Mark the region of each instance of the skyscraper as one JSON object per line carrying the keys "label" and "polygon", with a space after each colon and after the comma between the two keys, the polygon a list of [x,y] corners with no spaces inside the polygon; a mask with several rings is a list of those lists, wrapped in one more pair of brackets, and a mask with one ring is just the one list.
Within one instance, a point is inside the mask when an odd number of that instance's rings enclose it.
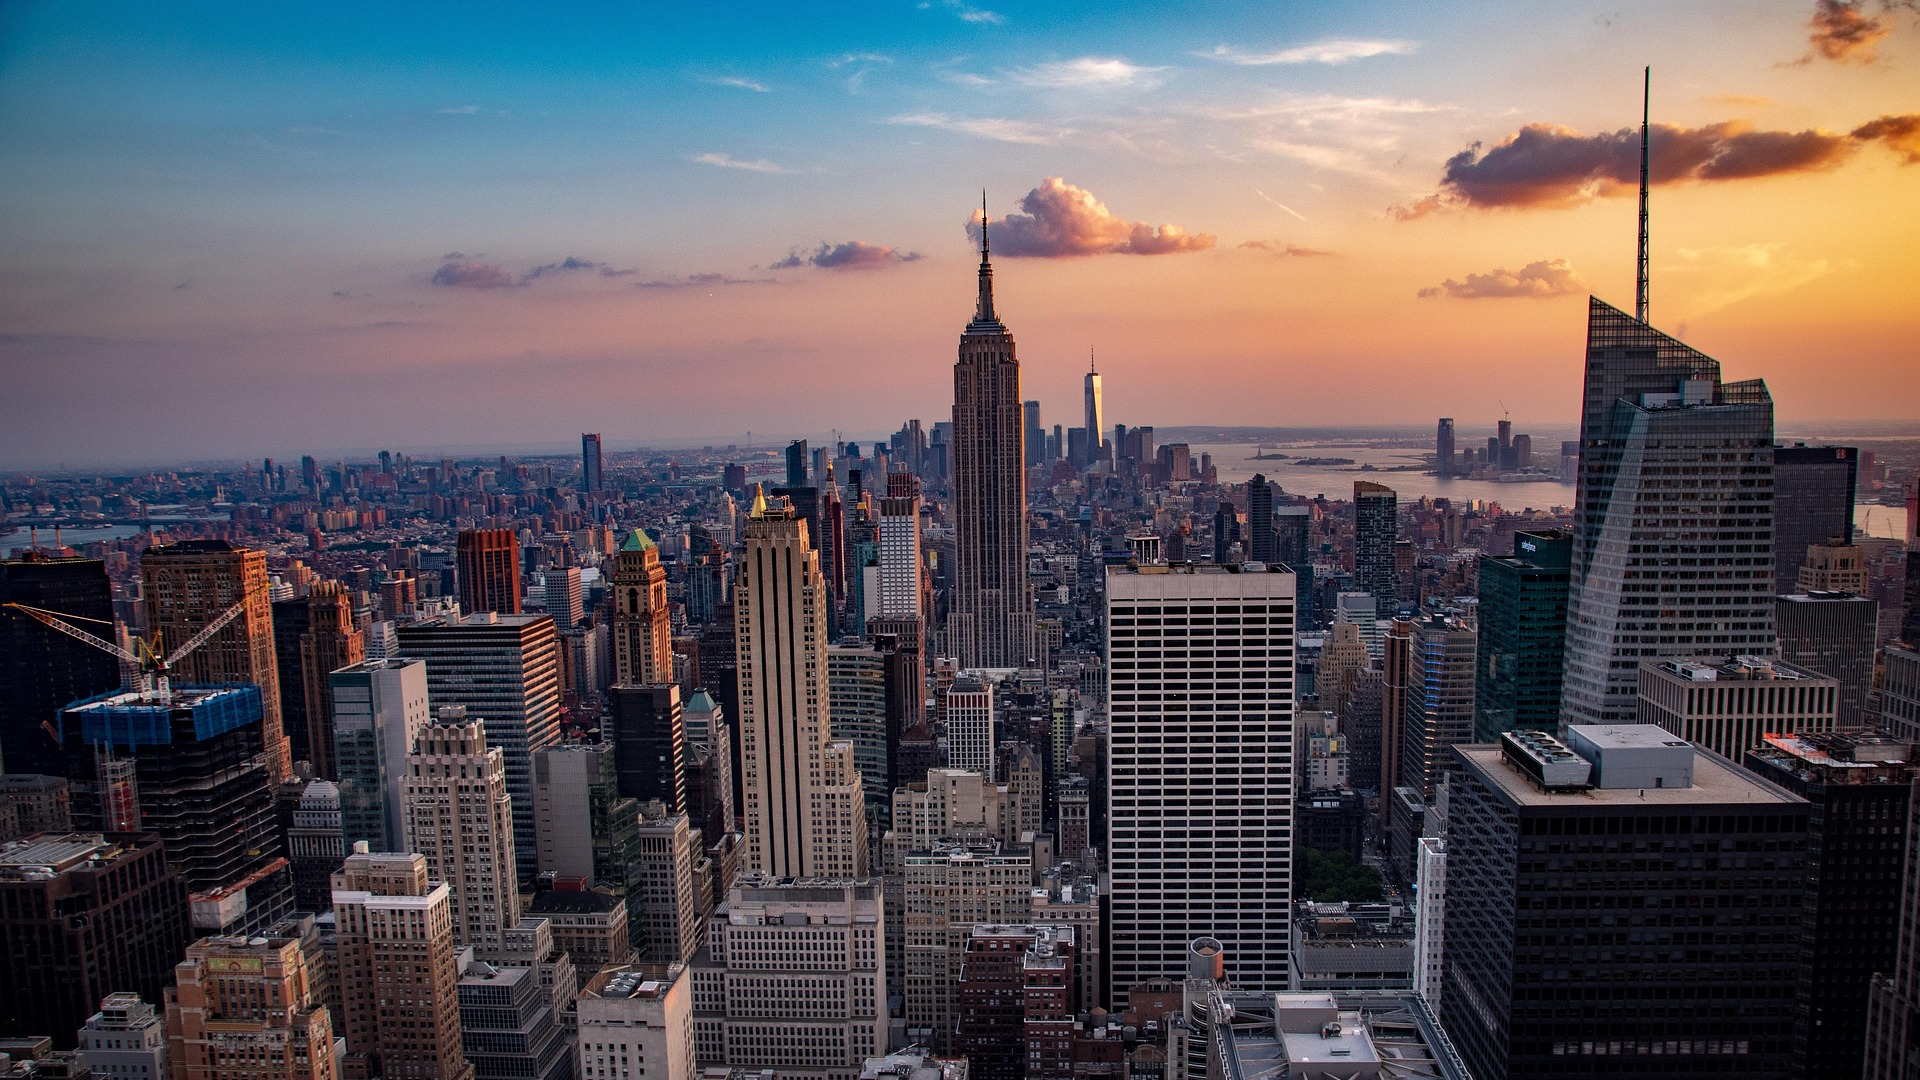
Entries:
{"label": "skyscraper", "polygon": [[607,733],[614,747],[619,794],[643,801],[658,800],[675,813],[688,810],[685,772],[686,754],[683,708],[677,683],[668,682],[642,686],[615,685],[607,691]]}
{"label": "skyscraper", "polygon": [[1028,400],[1023,403],[1024,434],[1024,464],[1029,467],[1046,461],[1046,437],[1041,421],[1040,401]]}
{"label": "skyscraper", "polygon": [[584,618],[582,572],[576,565],[549,569],[542,572],[541,576],[546,612],[553,618],[557,633],[569,634],[579,629]]}
{"label": "skyscraper", "polygon": [[808,445],[806,440],[794,440],[785,450],[786,487],[801,487],[808,486]]}
{"label": "skyscraper", "polygon": [[1455,434],[1453,418],[1439,418],[1436,436],[1435,474],[1443,477],[1455,475]]}
{"label": "skyscraper", "polygon": [[1858,451],[1853,447],[1797,445],[1773,447],[1775,544],[1774,593],[1788,594],[1796,591],[1797,576],[1811,546],[1837,538],[1844,543],[1852,543]]}
{"label": "skyscraper", "polygon": [[1355,522],[1355,550],[1354,583],[1357,589],[1372,594],[1380,617],[1390,617],[1400,605],[1394,546],[1397,535],[1397,493],[1386,485],[1365,481],[1356,481],[1354,485]]}
{"label": "skyscraper", "polygon": [[141,558],[144,615],[148,634],[175,645],[188,641],[224,611],[245,599],[245,611],[198,649],[184,657],[173,673],[177,682],[207,685],[253,683],[261,688],[263,713],[260,731],[270,777],[276,784],[291,775],[290,755],[282,727],[281,702],[265,552],[236,547],[223,540],[192,540],[148,549]]}
{"label": "skyscraper", "polygon": [[404,847],[405,813],[402,785],[419,734],[430,722],[427,664],[419,659],[367,660],[329,674],[333,705],[332,724],[341,808],[341,829],[346,850],[363,841],[375,850],[390,851]]}
{"label": "skyscraper", "polygon": [[667,572],[661,563],[657,546],[644,530],[634,528],[622,540],[612,575],[614,610],[612,618],[616,684],[639,686],[672,681],[670,610],[667,597]]}
{"label": "skyscraper", "polygon": [[1895,970],[1900,927],[1900,900],[1904,882],[1905,830],[1916,771],[1909,744],[1878,736],[1835,733],[1800,737],[1770,734],[1744,757],[1747,770],[1803,798],[1817,808],[1809,820],[1809,891],[1802,924],[1807,933],[1802,958],[1807,967],[1798,981],[1800,1007],[1795,1017],[1794,1052],[1800,1076],[1860,1078],[1873,973]]}
{"label": "skyscraper", "polygon": [[1574,555],[1571,573],[1562,717],[1568,723],[1631,722],[1641,660],[1687,655],[1770,654],[1775,650],[1773,543],[1773,414],[1771,398],[1761,380],[1722,384],[1718,362],[1593,297],[1590,305]]}
{"label": "skyscraper", "polygon": [[1571,726],[1568,747],[1542,733],[1509,732],[1500,744],[1456,747],[1460,770],[1450,788],[1441,1019],[1474,1075],[1525,1080],[1574,1076],[1649,1077],[1716,1075],[1789,1077],[1804,920],[1809,808],[1807,801],[1646,725]]}
{"label": "skyscraper", "polygon": [[333,905],[337,920],[338,979],[343,1006],[339,1026],[348,1043],[347,1075],[411,1077],[420,1080],[472,1080],[473,1070],[462,1049],[451,891],[445,882],[429,881],[424,856],[416,853],[375,854],[359,851],[349,857],[333,883]]}
{"label": "skyscraper", "polygon": [[457,536],[456,554],[460,604],[464,613],[492,612],[517,615],[521,610],[521,572],[518,540],[512,529],[473,529],[460,531]]}
{"label": "skyscraper", "polygon": [[1424,797],[1431,800],[1451,760],[1449,750],[1454,744],[1470,742],[1473,737],[1476,654],[1478,637],[1470,623],[1452,613],[1435,613],[1413,620],[1409,676],[1403,708],[1400,785],[1419,790]]}
{"label": "skyscraper", "polygon": [[168,1055],[175,1075],[216,1080],[246,1080],[268,1076],[290,1080],[336,1080],[332,1015],[316,991],[320,979],[310,968],[299,937],[215,937],[192,944],[175,970],[175,984],[166,993]]}
{"label": "skyscraper", "polygon": [[1103,388],[1102,377],[1093,367],[1091,350],[1089,371],[1084,378],[1084,407],[1085,425],[1087,432],[1087,465],[1096,463],[1103,459],[1104,439]]}
{"label": "skyscraper", "polygon": [[1222,940],[1234,958],[1235,981],[1250,988],[1282,989],[1287,981],[1293,845],[1294,576],[1278,569],[1240,574],[1226,567],[1199,565],[1110,567],[1107,580],[1110,728],[1107,751],[1112,889],[1112,976],[1116,1005],[1132,985],[1179,971],[1189,942],[1208,933]]}
{"label": "skyscraper", "polygon": [[883,1054],[888,1040],[886,973],[887,912],[878,880],[752,880],[735,887],[709,921],[711,949],[703,949],[692,965],[693,1024],[697,1061],[704,1066],[748,1066],[756,1073],[764,1069],[784,1078],[858,1077],[864,1060]]}
{"label": "skyscraper", "polygon": [[921,501],[917,477],[910,473],[897,470],[887,476],[887,493],[880,501],[880,517],[878,526],[880,593],[877,605],[880,617],[891,619],[923,619],[920,514]]}
{"label": "skyscraper", "polygon": [[1879,602],[1859,596],[1827,592],[1785,594],[1777,599],[1776,615],[1782,659],[1808,670],[1839,679],[1840,687],[1836,726],[1842,730],[1868,726],[1878,717],[1869,717],[1868,706],[1875,675],[1875,644],[1879,618]]}
{"label": "skyscraper", "polygon": [[441,708],[435,724],[424,729],[408,762],[408,773],[401,786],[406,808],[406,850],[426,856],[428,874],[451,888],[453,932],[457,943],[474,947],[483,958],[498,959],[504,949],[504,933],[520,923],[513,822],[502,751],[488,746],[481,724],[468,720],[464,708],[454,706]]}
{"label": "skyscraper", "polygon": [[299,640],[309,758],[318,777],[337,780],[334,750],[331,672],[362,662],[365,655],[364,635],[354,626],[351,592],[339,582],[320,582],[309,593],[307,628]]}
{"label": "skyscraper", "polygon": [[[111,655],[75,640],[15,610],[0,607],[0,765],[8,772],[28,772],[78,777],[86,756],[74,746],[63,747],[52,730],[61,709],[71,702],[113,689],[121,683],[118,665]],[[83,625],[92,619],[109,624],[114,616],[110,587],[103,561],[30,555],[24,558],[0,561],[0,604],[17,603],[56,612]]]}
{"label": "skyscraper", "polygon": [[0,922],[0,1030],[20,1034],[47,1034],[66,1047],[105,994],[130,990],[156,1003],[172,976],[172,967],[189,941],[187,886],[168,860],[160,838],[151,834],[40,834],[0,846],[0,902],[7,914]]}
{"label": "skyscraper", "polygon": [[507,615],[485,612],[460,617],[445,617],[400,625],[399,638],[404,656],[426,660],[430,701],[434,708],[460,704],[484,726],[487,744],[503,751],[508,789],[512,795],[516,849],[521,877],[531,879],[537,868],[531,773],[531,754],[559,742],[560,682],[560,644],[551,619],[544,615]]}
{"label": "skyscraper", "polygon": [[1277,554],[1277,538],[1274,521],[1273,490],[1262,474],[1254,474],[1248,486],[1248,511],[1246,533],[1248,557],[1252,562],[1267,563],[1279,561]]}
{"label": "skyscraper", "polygon": [[1009,668],[1027,665],[1038,659],[1033,598],[1026,576],[1027,528],[1020,370],[1012,337],[995,313],[984,215],[976,313],[962,334],[954,372],[953,441],[953,516],[955,536],[955,576],[952,613],[947,624],[948,649],[964,667]]}
{"label": "skyscraper", "polygon": [[583,467],[583,480],[582,489],[587,492],[600,491],[603,487],[602,458],[602,447],[601,436],[597,433],[583,433],[581,437],[582,441]]}
{"label": "skyscraper", "polygon": [[736,649],[739,660],[739,705],[747,871],[775,876],[863,878],[867,867],[867,837],[862,788],[850,743],[830,741],[826,596],[817,556],[810,547],[806,526],[784,500],[771,505],[758,495],[745,528],[745,547],[735,588]]}
{"label": "skyscraper", "polygon": [[1476,665],[1474,740],[1494,743],[1502,732],[1517,728],[1557,730],[1565,643],[1567,596],[1573,538],[1563,533],[1519,532],[1515,533],[1515,553],[1510,556],[1482,555],[1479,565],[1478,596],[1479,661]]}

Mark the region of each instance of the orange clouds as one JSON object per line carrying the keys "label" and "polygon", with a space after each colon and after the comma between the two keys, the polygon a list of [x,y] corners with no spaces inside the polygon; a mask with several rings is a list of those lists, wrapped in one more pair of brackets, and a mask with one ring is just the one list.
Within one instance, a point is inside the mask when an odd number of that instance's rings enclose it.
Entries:
{"label": "orange clouds", "polygon": [[[1065,182],[1061,177],[1050,177],[1024,197],[1019,204],[1024,213],[1010,214],[992,226],[991,236],[994,252],[1008,256],[1054,258],[1109,254],[1159,255],[1212,249],[1218,238],[1207,233],[1190,233],[1175,224],[1152,226],[1144,222],[1128,222],[1114,214],[1090,192]],[[983,219],[977,211],[967,223],[968,233],[979,243]]]}
{"label": "orange clouds", "polygon": [[[1639,132],[1633,128],[1590,135],[1552,124],[1530,124],[1484,153],[1477,144],[1447,160],[1438,194],[1388,211],[1401,220],[1417,218],[1435,210],[1461,206],[1522,208],[1570,206],[1636,189],[1639,175]],[[1692,129],[1656,123],[1650,130],[1650,181],[1655,184],[1741,180],[1828,169],[1839,165],[1864,143],[1880,141],[1912,162],[1920,162],[1920,115],[1884,116],[1841,135],[1813,129],[1796,132],[1754,130],[1744,121],[1728,121]]]}

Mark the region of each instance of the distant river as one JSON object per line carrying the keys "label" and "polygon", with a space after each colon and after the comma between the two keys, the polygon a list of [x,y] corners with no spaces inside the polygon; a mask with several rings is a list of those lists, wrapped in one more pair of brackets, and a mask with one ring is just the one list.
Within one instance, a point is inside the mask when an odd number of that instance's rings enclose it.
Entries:
{"label": "distant river", "polygon": [[[1222,484],[1245,483],[1258,472],[1290,494],[1351,500],[1354,481],[1369,480],[1395,489],[1404,503],[1427,497],[1464,502],[1476,499],[1495,502],[1510,511],[1561,507],[1570,511],[1575,499],[1575,487],[1572,483],[1538,482],[1511,484],[1460,478],[1441,478],[1428,473],[1423,448],[1321,445],[1285,446],[1263,452],[1289,454],[1284,460],[1251,460],[1261,449],[1255,444],[1194,444],[1192,454],[1209,453]],[[1856,507],[1855,523],[1871,536],[1897,538],[1904,535],[1907,514],[1903,507],[1863,505]],[[1308,466],[1297,464],[1300,458],[1350,458],[1354,465]],[[1557,441],[1550,462],[1558,464]],[[1420,466],[1406,471],[1392,471],[1399,466]]]}

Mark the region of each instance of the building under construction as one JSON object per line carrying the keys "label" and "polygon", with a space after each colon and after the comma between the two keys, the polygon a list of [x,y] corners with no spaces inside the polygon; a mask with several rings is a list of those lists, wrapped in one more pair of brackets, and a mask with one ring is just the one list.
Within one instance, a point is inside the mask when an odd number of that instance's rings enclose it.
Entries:
{"label": "building under construction", "polygon": [[150,831],[164,840],[167,861],[179,870],[192,893],[193,928],[197,935],[252,933],[284,917],[291,903],[291,878],[275,822],[272,788],[262,753],[262,691],[252,686],[177,686],[160,693],[119,691],[74,703],[61,713],[61,737],[78,728],[81,741],[96,751],[96,790],[101,800],[101,815],[114,829]]}

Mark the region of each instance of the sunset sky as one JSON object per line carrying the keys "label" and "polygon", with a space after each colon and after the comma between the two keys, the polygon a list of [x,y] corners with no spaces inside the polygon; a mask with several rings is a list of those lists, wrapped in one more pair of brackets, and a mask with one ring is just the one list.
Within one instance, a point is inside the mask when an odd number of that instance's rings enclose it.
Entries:
{"label": "sunset sky", "polygon": [[977,204],[987,191],[999,305],[1046,423],[1072,423],[1090,347],[1106,379],[1108,418],[1130,424],[1492,423],[1504,405],[1524,430],[1576,420],[1586,295],[1631,308],[1641,68],[1654,69],[1653,323],[1720,359],[1729,378],[1765,377],[1782,421],[1920,418],[1920,14],[1904,3],[1101,4],[897,0],[826,5],[255,5],[10,3],[0,6],[0,469],[456,447],[564,446],[597,429],[611,449],[880,432],[949,416],[955,343],[972,307]]}

